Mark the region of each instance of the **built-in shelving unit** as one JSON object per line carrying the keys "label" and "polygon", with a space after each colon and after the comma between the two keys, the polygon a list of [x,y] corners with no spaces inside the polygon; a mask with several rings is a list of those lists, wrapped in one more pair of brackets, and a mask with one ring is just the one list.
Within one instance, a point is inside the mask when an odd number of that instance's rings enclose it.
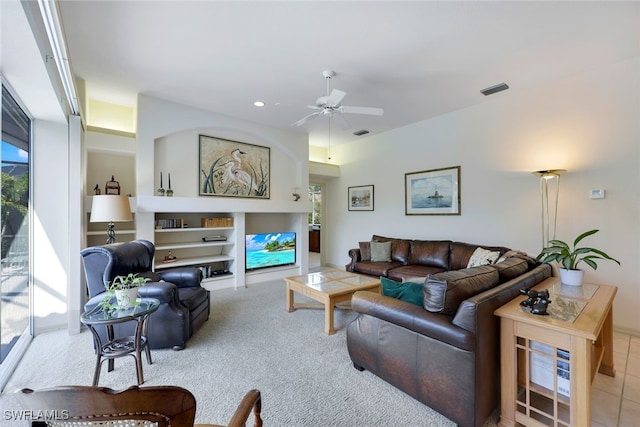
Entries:
{"label": "built-in shelving unit", "polygon": [[[304,201],[261,200],[203,197],[176,197],[142,196],[137,198],[136,223],[136,238],[153,241],[156,247],[155,270],[165,270],[172,267],[191,266],[205,266],[212,265],[213,270],[224,269],[225,263],[230,274],[209,276],[202,284],[210,290],[243,287],[253,284],[299,274],[308,268],[308,229],[307,216],[312,203]],[[295,231],[297,236],[296,248],[299,255],[295,265],[249,272],[245,271],[245,234],[275,231]],[[201,227],[202,218],[233,218],[233,226]],[[221,242],[203,242],[201,238],[208,235],[224,235],[228,240]],[[158,220],[172,220],[175,228],[162,228]],[[178,259],[172,263],[163,263],[164,257],[168,255],[168,251]]]}
{"label": "built-in shelving unit", "polygon": [[[154,237],[156,250],[154,264],[155,271],[178,267],[191,266],[200,268],[203,273],[204,281],[215,281],[232,277],[235,270],[235,231],[233,215],[216,213],[167,213],[157,212],[155,216],[155,226]],[[227,223],[223,226],[199,226],[205,223]]]}

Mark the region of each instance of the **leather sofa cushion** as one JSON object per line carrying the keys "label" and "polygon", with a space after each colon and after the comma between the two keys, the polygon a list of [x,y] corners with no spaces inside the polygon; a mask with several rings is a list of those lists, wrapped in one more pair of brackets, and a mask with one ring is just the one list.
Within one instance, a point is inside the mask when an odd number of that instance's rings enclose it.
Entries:
{"label": "leather sofa cushion", "polygon": [[375,262],[368,261],[364,262],[357,262],[354,267],[354,272],[374,276],[383,276],[387,277],[390,270],[396,267],[402,266],[401,262]]}
{"label": "leather sofa cushion", "polygon": [[445,269],[437,267],[421,265],[411,264],[410,265],[400,266],[389,270],[387,276],[391,279],[398,281],[418,281],[416,280],[409,280],[414,278],[421,277],[420,282],[424,283],[427,276],[446,271]]}
{"label": "leather sofa cushion", "polygon": [[371,241],[380,242],[391,242],[391,260],[399,262],[405,265],[408,263],[410,244],[411,240],[398,239],[385,237],[383,236],[373,235]]}
{"label": "leather sofa cushion", "polygon": [[413,240],[411,243],[411,249],[409,259],[409,264],[417,264],[441,268],[445,270],[449,270],[449,263],[450,241],[431,241]]}
{"label": "leather sofa cushion", "polygon": [[446,272],[428,276],[425,283],[423,299],[424,308],[428,311],[450,315],[455,315],[460,303],[468,298],[493,287],[499,284],[499,275],[498,270],[491,266],[481,266],[471,268]]}
{"label": "leather sofa cushion", "polygon": [[504,260],[493,265],[499,273],[499,279],[500,283],[504,283],[517,277],[523,274],[528,271],[529,267],[528,261],[522,258],[518,257],[512,257]]}

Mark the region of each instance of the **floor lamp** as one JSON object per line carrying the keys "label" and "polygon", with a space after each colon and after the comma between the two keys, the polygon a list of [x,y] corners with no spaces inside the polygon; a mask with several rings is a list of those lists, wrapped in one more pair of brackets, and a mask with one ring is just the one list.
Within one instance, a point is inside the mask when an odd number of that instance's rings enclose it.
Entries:
{"label": "floor lamp", "polygon": [[128,196],[118,195],[94,195],[92,201],[92,207],[91,211],[90,222],[108,222],[107,234],[108,238],[106,243],[110,244],[115,242],[114,222],[125,222],[133,220]]}
{"label": "floor lamp", "polygon": [[[557,214],[560,183],[560,176],[568,171],[562,169],[556,169],[552,170],[544,170],[532,172],[534,175],[538,176],[540,180],[541,202],[542,224],[542,248],[547,248],[549,240],[555,239],[557,220]],[[550,189],[552,194],[550,200]]]}

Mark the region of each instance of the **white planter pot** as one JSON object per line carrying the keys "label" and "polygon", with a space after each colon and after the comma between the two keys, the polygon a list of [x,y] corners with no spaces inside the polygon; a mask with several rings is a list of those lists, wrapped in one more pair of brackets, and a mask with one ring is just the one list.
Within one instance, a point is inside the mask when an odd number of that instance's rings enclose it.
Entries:
{"label": "white planter pot", "polygon": [[138,288],[136,287],[128,289],[120,290],[115,291],[117,303],[118,307],[122,308],[131,307],[132,303],[136,301],[138,294]]}
{"label": "white planter pot", "polygon": [[560,268],[559,270],[561,282],[563,285],[576,286],[581,286],[583,282],[584,272],[583,270],[569,270]]}

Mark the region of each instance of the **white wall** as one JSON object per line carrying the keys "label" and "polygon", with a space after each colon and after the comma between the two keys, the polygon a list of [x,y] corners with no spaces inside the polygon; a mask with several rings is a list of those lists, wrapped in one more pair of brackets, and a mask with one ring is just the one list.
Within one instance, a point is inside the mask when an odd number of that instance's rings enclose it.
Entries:
{"label": "white wall", "polygon": [[[306,188],[308,184],[308,141],[304,136],[215,113],[147,96],[140,95],[138,99],[138,134],[137,183],[139,195],[152,195],[159,184],[159,174],[153,169],[157,167],[167,171],[184,167],[179,180],[176,172],[176,186],[189,179],[193,185],[185,184],[184,191],[190,194],[181,194],[182,190],[176,192],[174,196],[188,196],[197,194],[198,162],[197,152],[198,142],[197,135],[201,133],[212,136],[271,147],[272,162],[278,165],[282,158],[288,158],[291,162],[286,172],[274,170],[275,175],[271,183],[271,199],[290,200],[289,194],[292,186]],[[155,141],[166,136],[172,139],[173,150],[168,157],[155,153]],[[175,136],[181,132],[185,134]],[[181,177],[188,174],[188,178]]]}
{"label": "white wall", "polygon": [[[446,239],[506,246],[536,255],[541,248],[539,180],[530,173],[535,170],[561,168],[569,170],[562,177],[557,238],[572,241],[580,232],[599,227],[600,232],[584,242],[603,250],[621,261],[622,268],[611,262],[600,263],[597,271],[587,270],[586,281],[616,285],[619,289],[614,305],[614,323],[617,329],[640,333],[637,314],[640,309],[640,143],[640,59],[634,58],[590,71],[567,79],[526,91],[513,88],[487,103],[444,115],[383,134],[372,136],[332,150],[332,158],[340,166],[341,178],[328,181],[328,190],[324,198],[330,228],[324,252],[330,265],[343,266],[348,262],[348,250],[375,234],[407,238]],[[404,216],[404,173],[461,165],[461,216]],[[347,211],[347,186],[375,185],[375,212]],[[597,188],[606,189],[605,200],[590,200],[587,191]]]}
{"label": "white wall", "polygon": [[68,268],[70,259],[69,240],[69,194],[67,190],[69,177],[68,158],[69,152],[68,130],[67,125],[35,120],[33,127],[33,143],[32,158],[34,174],[33,195],[33,207],[34,213],[33,236],[34,326],[36,332],[63,327],[67,325]]}
{"label": "white wall", "polygon": [[[157,197],[151,203],[161,202],[165,206],[170,203],[172,212],[188,211],[195,212],[202,207],[207,207],[202,212],[216,212],[241,213],[236,218],[236,244],[234,248],[236,264],[243,264],[244,249],[243,242],[245,212],[251,212],[250,220],[261,212],[272,212],[265,218],[273,224],[273,215],[285,215],[284,222],[296,228],[277,231],[294,231],[298,233],[297,248],[300,255],[297,263],[303,273],[308,270],[308,238],[306,216],[301,210],[302,203],[292,207],[292,188],[308,188],[308,167],[309,147],[306,137],[293,133],[199,109],[147,96],[141,94],[138,99],[138,123],[136,169],[137,195],[140,199],[136,216],[136,237],[154,241],[154,213],[144,204],[160,185],[159,172],[163,171],[163,187],[168,188],[168,173],[171,173],[173,200]],[[199,179],[199,134],[263,146],[270,148],[270,200],[209,196],[198,197]],[[233,270],[241,273],[236,275],[236,286],[244,286],[243,267],[237,265]],[[303,225],[300,218],[306,218]]]}
{"label": "white wall", "polygon": [[[69,125],[48,74],[48,67],[54,65],[45,63],[34,34],[44,35],[44,29],[34,30],[26,17],[23,5],[17,1],[1,1],[0,7],[2,38],[2,73],[33,119],[33,144],[30,156],[32,164],[33,202],[31,207],[33,214],[32,234],[33,238],[33,292],[34,330],[36,334],[46,330],[67,327],[67,312],[76,313],[75,325],[69,325],[69,331],[78,331],[78,307],[68,307],[68,296],[72,286],[77,296],[80,280],[69,280],[79,278],[79,260],[70,258],[78,254],[80,242],[71,240],[78,232],[70,233],[70,226],[77,227],[81,224],[79,204],[78,205],[81,183],[77,162],[70,166],[70,155],[79,156],[79,137],[77,132],[72,133],[74,140],[70,140]],[[75,186],[77,193],[70,197],[69,190]]]}

